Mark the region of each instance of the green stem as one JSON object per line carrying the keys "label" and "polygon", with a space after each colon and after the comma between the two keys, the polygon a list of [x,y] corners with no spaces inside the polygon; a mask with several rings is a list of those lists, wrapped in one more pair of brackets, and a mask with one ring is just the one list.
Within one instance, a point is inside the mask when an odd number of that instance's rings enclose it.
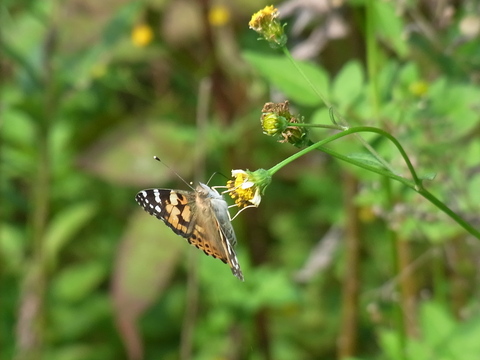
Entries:
{"label": "green stem", "polygon": [[416,190],[421,195],[432,203],[449,216],[471,234],[480,240],[480,231],[472,227],[472,225],[467,222],[452,210],[451,209],[422,186],[420,189]]}
{"label": "green stem", "polygon": [[[318,149],[339,159],[365,169],[396,180],[415,190],[415,185],[412,181],[379,167],[369,165],[363,162],[360,162],[323,146],[328,143],[344,136],[354,133],[357,128],[353,128],[340,133],[336,134],[314,144],[300,151],[285,159],[267,171],[272,175],[284,166],[313,150]],[[368,127],[361,127],[364,129]]]}
{"label": "green stem", "polygon": [[[415,191],[422,187],[421,181],[418,177],[408,156],[403,148],[396,138],[379,128],[364,126],[350,128],[340,133],[335,134],[304,149],[279,163],[270,170],[272,174],[277,171],[282,167],[301,156],[332,141],[352,134],[364,132],[370,132],[377,133],[388,138],[397,148],[407,165],[415,184]],[[406,180],[402,177],[388,171],[370,166],[366,166],[370,168],[376,169],[376,172],[386,176],[389,174],[396,175],[394,178],[398,179],[400,178]],[[359,166],[359,164],[365,165],[343,155],[342,154],[343,160]],[[367,168],[364,166],[360,166],[362,167]]]}
{"label": "green stem", "polygon": [[327,107],[331,107],[331,105],[327,100],[325,96],[316,88],[312,82],[306,75],[298,65],[291,55],[291,54],[286,46],[283,46],[282,49],[283,52],[291,62],[297,70],[306,81],[316,94],[327,106]]}
{"label": "green stem", "polygon": [[338,130],[343,131],[344,129],[345,128],[338,125],[317,124],[299,123],[289,123],[286,125],[291,126],[310,127],[322,128]]}
{"label": "green stem", "polygon": [[[372,148],[368,142],[359,135],[355,134],[357,138],[368,151],[386,168],[393,173],[395,173],[394,169]],[[344,131],[348,129],[348,127],[337,125],[316,124],[296,123],[288,123],[289,126],[313,127],[318,128],[323,128]]]}
{"label": "green stem", "polygon": [[[282,49],[284,53],[294,66],[301,75],[317,95],[331,110],[331,111],[335,111],[333,107],[323,94],[318,90],[298,65],[291,55],[287,47],[283,45]],[[388,169],[392,172],[394,172],[393,169],[361,136],[357,134],[356,137],[371,154],[381,163]],[[342,118],[344,125],[343,127],[337,125],[333,117],[331,118],[335,125],[333,127],[321,126],[317,127],[322,127],[343,130],[347,129],[351,126]],[[309,126],[313,127],[314,126],[305,124],[302,126]],[[372,89],[376,89],[376,87],[371,87]],[[378,103],[374,101],[374,105]]]}
{"label": "green stem", "polygon": [[[476,238],[480,239],[480,232],[474,228],[442,202],[424,188],[421,180],[417,175],[415,170],[408,156],[403,148],[396,138],[381,129],[365,126],[355,127],[333,135],[306,148],[289,157],[267,171],[272,175],[286,165],[313,150],[317,149],[329,154],[339,159],[365,169],[379,174],[398,181],[411,188],[428,200],[449,216],[456,222]],[[379,167],[372,166],[348,157],[325,147],[323,145],[340,138],[352,134],[361,132],[370,132],[377,133],[388,138],[397,148],[406,163],[412,177],[413,181],[407,179],[389,171]]]}
{"label": "green stem", "polygon": [[366,40],[367,59],[368,83],[368,87],[374,118],[380,118],[378,117],[380,106],[380,94],[378,88],[378,82],[379,76],[378,72],[380,55],[379,44],[375,31],[375,27],[380,25],[374,23],[376,23],[374,0],[369,0],[366,4],[366,9],[367,21],[365,22]]}
{"label": "green stem", "polygon": [[[400,241],[397,236],[397,233],[391,229],[388,225],[386,228],[386,234],[385,238],[389,240],[389,242],[392,246],[391,251],[392,261],[396,273],[400,275],[400,263],[398,254],[399,242]],[[394,319],[397,329],[398,329],[399,341],[401,345],[401,352],[405,348],[406,340],[406,333],[403,318],[403,313],[400,305],[396,304],[394,307]],[[383,178],[382,181],[383,185],[382,188],[385,193],[385,197],[386,201],[385,205],[388,212],[393,212],[395,204],[393,197],[391,182],[388,178]],[[400,291],[400,287],[398,282],[395,282],[396,291]],[[404,360],[404,356],[401,358]]]}

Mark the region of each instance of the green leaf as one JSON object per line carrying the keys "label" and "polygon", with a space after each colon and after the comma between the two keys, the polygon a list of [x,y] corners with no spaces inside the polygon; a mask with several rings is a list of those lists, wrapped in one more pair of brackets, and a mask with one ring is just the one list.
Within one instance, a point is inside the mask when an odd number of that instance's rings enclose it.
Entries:
{"label": "green leaf", "polygon": [[[397,101],[393,103],[396,107],[396,111],[398,112],[398,103],[402,103],[406,101],[411,101],[412,97],[411,86],[413,83],[418,82],[421,78],[417,64],[411,63],[407,63],[399,69],[396,74],[395,83],[390,85],[387,91],[392,93],[393,96]],[[402,117],[402,122],[405,122],[405,114]]]}
{"label": "green leaf", "polygon": [[262,308],[281,309],[297,303],[298,299],[298,294],[295,288],[292,284],[287,273],[276,270],[274,271],[267,268],[260,268],[255,271],[255,276],[252,277],[252,287],[256,289],[252,292],[252,296],[245,298],[246,304],[252,311],[252,313]]}
{"label": "green leaf", "polygon": [[382,349],[388,357],[386,358],[393,360],[404,360],[402,345],[400,339],[399,334],[393,331],[389,330],[382,330],[379,334],[379,341]]}
{"label": "green leaf", "polygon": [[51,222],[46,232],[45,238],[44,249],[46,260],[49,266],[53,268],[55,266],[58,254],[67,243],[72,240],[77,232],[96,214],[97,210],[94,204],[90,202],[85,202],[72,205],[56,215]]}
{"label": "green leaf", "polygon": [[68,302],[76,302],[88,297],[105,278],[107,272],[104,264],[97,261],[92,261],[92,262],[76,265],[72,265],[65,268],[53,279],[52,288],[52,292],[55,298],[61,301]]}
{"label": "green leaf", "polygon": [[115,15],[106,26],[103,32],[101,42],[95,42],[93,46],[89,47],[85,51],[74,53],[70,59],[66,60],[61,63],[62,68],[59,69],[59,73],[66,83],[72,85],[76,88],[85,88],[95,77],[98,72],[105,68],[108,69],[110,58],[116,45],[128,36],[142,6],[142,2],[128,2]]}
{"label": "green leaf", "polygon": [[477,155],[480,154],[480,142],[477,137],[477,140],[466,144],[467,148],[465,152],[465,160],[468,167],[473,168],[474,168],[480,165],[480,157]]}
{"label": "green leaf", "polygon": [[344,66],[334,80],[332,91],[335,103],[337,103],[340,109],[345,109],[355,102],[362,93],[364,88],[364,75],[362,65],[357,61],[350,61]]}
{"label": "green leaf", "polygon": [[433,302],[427,302],[422,305],[421,312],[421,320],[424,342],[434,348],[442,344],[450,335],[455,327],[454,319],[450,316],[440,304]]}
{"label": "green leaf", "polygon": [[317,109],[306,122],[308,123],[315,124],[328,124],[328,125],[332,124],[331,117],[331,113],[329,109],[324,107],[320,107],[322,108]]}
{"label": "green leaf", "polygon": [[480,338],[480,318],[478,315],[464,322],[459,323],[456,328],[448,346],[450,352],[459,359],[466,360],[477,360],[480,353],[480,341],[477,340]]}
{"label": "green leaf", "polygon": [[418,340],[410,339],[408,345],[408,359],[419,359],[432,358],[472,360],[476,360],[480,351],[480,343],[478,339],[480,335],[480,319],[475,317],[465,322],[459,323],[453,319],[453,315],[446,311],[444,306],[432,301],[422,305],[421,312],[422,338]]}
{"label": "green leaf", "polygon": [[[384,100],[389,100],[391,97],[392,90],[394,90],[396,85],[396,81],[399,71],[400,66],[396,61],[390,60],[384,64],[384,65],[379,71],[377,75],[377,80],[378,90]],[[398,104],[393,104],[396,108],[398,112]]]}
{"label": "green leaf", "polygon": [[115,15],[115,17],[109,22],[104,31],[103,36],[103,42],[105,47],[108,48],[125,37],[129,32],[131,30],[132,26],[137,18],[138,14],[143,8],[141,2],[126,2]]}
{"label": "green leaf", "polygon": [[19,228],[7,223],[0,223],[0,260],[4,272],[18,272],[23,269],[25,249],[25,236]]}
{"label": "green leaf", "polygon": [[383,165],[383,164],[376,159],[372,154],[368,153],[353,153],[346,156],[349,158],[355,160],[366,165],[380,169],[387,170]]}
{"label": "green leaf", "polygon": [[[472,134],[475,128],[478,124],[478,107],[480,107],[480,91],[474,86],[466,84],[461,84],[453,83],[445,78],[441,78],[430,86],[428,93],[428,97],[431,103],[431,109],[434,113],[430,116],[433,118],[431,128],[438,139],[445,139],[446,142],[450,142],[459,138]],[[444,136],[448,133],[448,137]]]}
{"label": "green leaf", "polygon": [[24,92],[35,89],[37,90],[43,88],[42,79],[42,75],[44,64],[45,54],[43,53],[45,49],[44,44],[45,39],[49,30],[45,20],[38,14],[46,14],[52,11],[53,3],[48,1],[32,2],[32,6],[31,11],[10,13],[6,4],[2,3],[2,41],[0,41],[0,50],[3,55],[12,60],[17,66],[19,75],[17,85],[20,85]]}
{"label": "green leaf", "polygon": [[468,201],[472,204],[480,204],[480,190],[479,192],[480,186],[480,173],[477,173],[471,178],[467,184],[468,189],[467,194],[469,194],[469,198]]}
{"label": "green leaf", "polygon": [[437,174],[438,173],[427,173],[417,176],[420,178],[418,179],[425,180],[434,180]]}
{"label": "green leaf", "polygon": [[23,149],[32,147],[35,142],[35,134],[37,125],[34,119],[21,109],[15,106],[22,101],[16,93],[16,89],[9,89],[8,93],[3,95],[4,104],[3,115],[9,121],[5,121],[2,126],[2,140],[9,144],[12,144],[16,147]]}
{"label": "green leaf", "polygon": [[418,81],[421,77],[420,74],[420,70],[418,69],[418,65],[415,63],[406,63],[400,70],[398,76],[398,82],[403,86],[407,88],[414,82]]}
{"label": "green leaf", "polygon": [[82,343],[76,341],[72,343],[66,344],[60,346],[50,347],[46,352],[45,358],[52,360],[102,360],[114,357],[112,347],[106,344],[102,345],[96,344],[92,342],[88,343]]}
{"label": "green leaf", "polygon": [[402,58],[406,56],[408,52],[407,43],[404,39],[404,30],[405,26],[403,22],[403,17],[397,15],[395,8],[396,4],[392,2],[374,1],[372,3],[374,7],[376,18],[375,17],[376,32],[383,40],[383,42],[389,46]]}
{"label": "green leaf", "polygon": [[49,311],[51,321],[49,323],[49,334],[54,337],[53,341],[58,342],[69,340],[78,341],[80,336],[95,333],[95,328],[98,323],[103,320],[111,321],[111,299],[104,294],[100,295],[90,295],[86,300],[74,304],[56,301],[50,304]]}
{"label": "green leaf", "polygon": [[[279,56],[275,56],[246,51],[243,56],[253,67],[270,82],[282,91],[288,99],[298,104],[309,106],[318,106],[323,102],[287,57]],[[311,63],[305,62],[297,61],[298,65],[313,84],[320,92],[324,96],[328,96],[329,81],[327,73],[321,68]]]}

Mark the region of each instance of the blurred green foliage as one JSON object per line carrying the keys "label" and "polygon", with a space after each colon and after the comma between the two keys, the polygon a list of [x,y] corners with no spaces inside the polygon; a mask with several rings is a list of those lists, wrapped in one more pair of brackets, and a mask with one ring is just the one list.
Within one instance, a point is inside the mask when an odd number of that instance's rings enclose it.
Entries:
{"label": "blurred green foliage", "polygon": [[[1,3],[1,135],[0,312],[0,358],[65,360],[88,359],[303,359],[340,358],[341,319],[345,316],[344,289],[349,263],[346,242],[348,204],[356,206],[361,224],[355,338],[357,359],[475,359],[480,335],[479,269],[480,243],[417,194],[316,151],[277,172],[258,209],[248,209],[233,221],[238,240],[237,252],[246,280],[241,284],[220,261],[203,255],[135,204],[134,194],[145,187],[187,188],[175,175],[152,159],[155,154],[188,181],[206,181],[214,173],[211,185],[223,185],[232,169],[269,168],[298,150],[263,136],[258,122],[264,102],[288,100],[307,123],[330,123],[329,111],[281,53],[268,48],[247,26],[250,16],[261,7],[256,1],[233,1],[218,9],[216,3],[187,1],[102,2],[86,1],[7,1]],[[297,4],[293,13],[284,3],[290,47],[308,43],[310,34],[323,30],[327,47],[299,64],[310,79],[350,124],[382,127],[400,140],[431,191],[479,229],[480,122],[480,9],[471,1],[433,10],[432,1],[406,3],[361,1],[348,1],[339,8],[321,10]],[[396,150],[377,136],[365,138],[400,174],[408,174]],[[368,160],[362,148],[352,137],[328,145],[342,154]],[[153,30],[153,42],[139,46],[132,34],[141,23]],[[227,13],[223,26],[208,23],[209,6]],[[413,286],[413,308],[404,308],[406,296],[400,284],[406,277]],[[343,186],[348,175],[358,180],[358,191],[351,199]],[[369,69],[368,45],[379,41],[375,70]],[[316,16],[301,32],[294,32],[302,13]],[[329,39],[335,18],[346,32]],[[409,263],[401,265],[401,247],[409,246]],[[321,141],[325,130],[311,131],[312,137]],[[360,29],[373,27],[375,38]],[[373,93],[382,94],[375,103]]]}

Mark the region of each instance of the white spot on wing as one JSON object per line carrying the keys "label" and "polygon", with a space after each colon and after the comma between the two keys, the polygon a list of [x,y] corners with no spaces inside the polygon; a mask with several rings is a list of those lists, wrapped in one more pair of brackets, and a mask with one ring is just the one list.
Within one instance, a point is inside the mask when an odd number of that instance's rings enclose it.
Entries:
{"label": "white spot on wing", "polygon": [[158,189],[154,189],[153,192],[155,197],[155,201],[158,203],[161,203],[160,192],[159,193]]}

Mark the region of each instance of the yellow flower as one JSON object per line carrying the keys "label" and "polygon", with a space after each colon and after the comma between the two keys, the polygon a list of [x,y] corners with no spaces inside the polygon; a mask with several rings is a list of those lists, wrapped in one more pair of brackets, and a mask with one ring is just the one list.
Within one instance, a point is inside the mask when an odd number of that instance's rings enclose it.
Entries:
{"label": "yellow flower", "polygon": [[258,207],[261,201],[261,196],[271,181],[271,175],[267,170],[259,169],[254,172],[241,170],[232,170],[232,177],[235,179],[227,181],[227,191],[234,201],[237,206],[241,209],[248,207]]}
{"label": "yellow flower", "polygon": [[222,5],[217,5],[212,7],[209,11],[208,18],[209,22],[212,26],[219,27],[225,25],[230,19],[230,13],[228,8]]}
{"label": "yellow flower", "polygon": [[273,7],[275,6],[271,5],[265,7],[265,8],[252,15],[252,17],[249,23],[249,28],[250,28],[258,32],[262,31],[263,27],[273,21],[278,17],[278,9]]}
{"label": "yellow flower", "polygon": [[277,18],[279,13],[277,9],[272,5],[271,6],[267,6],[263,9],[252,15],[252,17],[249,23],[249,27],[261,35],[264,39],[268,41],[272,47],[281,47],[285,45],[287,41],[287,37],[284,33],[283,27]]}
{"label": "yellow flower", "polygon": [[131,39],[134,45],[138,47],[144,47],[148,45],[153,39],[153,32],[150,26],[149,26],[145,24],[139,24],[134,27],[131,35]]}
{"label": "yellow flower", "polygon": [[263,131],[263,133],[269,136],[276,136],[281,134],[285,129],[287,127],[288,121],[283,117],[271,112],[267,113],[264,113],[261,118],[261,122]]}
{"label": "yellow flower", "polygon": [[102,78],[107,72],[107,68],[106,64],[102,62],[103,63],[99,63],[93,66],[91,70],[91,74],[93,78]]}
{"label": "yellow flower", "polygon": [[421,97],[426,95],[428,91],[429,86],[428,85],[425,81],[416,81],[412,83],[411,83],[409,87],[409,89],[410,93],[418,97]]}
{"label": "yellow flower", "polygon": [[282,132],[287,128],[289,121],[292,117],[289,111],[289,102],[285,101],[284,103],[274,103],[270,102],[265,104],[262,110],[261,123],[263,133],[269,136],[281,136]]}

